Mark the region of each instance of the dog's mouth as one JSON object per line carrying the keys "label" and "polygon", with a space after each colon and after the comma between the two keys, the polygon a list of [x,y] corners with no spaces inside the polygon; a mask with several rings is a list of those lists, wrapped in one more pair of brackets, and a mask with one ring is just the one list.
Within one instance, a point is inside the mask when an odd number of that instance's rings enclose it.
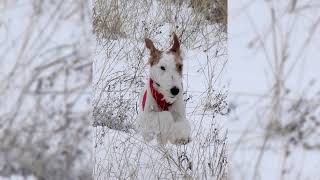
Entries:
{"label": "dog's mouth", "polygon": [[175,102],[177,98],[177,96],[171,94],[170,91],[171,90],[161,90],[161,86],[158,82],[154,81],[155,84],[159,92],[163,91],[162,92],[162,93],[164,96],[164,101],[165,99],[168,103],[172,103],[171,104]]}
{"label": "dog's mouth", "polygon": [[168,97],[164,99],[169,103],[172,104],[176,101],[176,96],[166,96]]}

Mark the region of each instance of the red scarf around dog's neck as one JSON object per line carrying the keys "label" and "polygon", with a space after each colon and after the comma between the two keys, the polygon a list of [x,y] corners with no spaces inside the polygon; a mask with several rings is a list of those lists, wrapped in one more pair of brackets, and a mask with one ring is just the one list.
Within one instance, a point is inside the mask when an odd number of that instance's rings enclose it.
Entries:
{"label": "red scarf around dog's neck", "polygon": [[[161,110],[162,111],[168,111],[168,107],[172,105],[172,104],[169,103],[165,101],[163,94],[162,94],[155,89],[153,85],[153,81],[151,78],[149,81],[150,89],[152,96],[156,102],[158,106]],[[147,94],[147,90],[146,90],[143,97],[142,106],[144,112],[145,103],[146,103]]]}

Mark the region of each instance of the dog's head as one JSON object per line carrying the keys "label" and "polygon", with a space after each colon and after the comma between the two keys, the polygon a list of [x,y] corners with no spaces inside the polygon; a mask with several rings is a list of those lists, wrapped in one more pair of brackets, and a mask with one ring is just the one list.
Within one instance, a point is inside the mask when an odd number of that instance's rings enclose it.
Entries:
{"label": "dog's head", "polygon": [[149,49],[150,53],[149,63],[151,67],[150,70],[150,74],[151,78],[154,82],[154,86],[156,90],[163,94],[166,101],[172,104],[182,93],[182,77],[183,61],[181,56],[180,43],[178,38],[174,32],[173,34],[173,44],[171,48],[167,51],[160,51],[156,48],[151,40],[147,38],[145,40],[146,47]]}

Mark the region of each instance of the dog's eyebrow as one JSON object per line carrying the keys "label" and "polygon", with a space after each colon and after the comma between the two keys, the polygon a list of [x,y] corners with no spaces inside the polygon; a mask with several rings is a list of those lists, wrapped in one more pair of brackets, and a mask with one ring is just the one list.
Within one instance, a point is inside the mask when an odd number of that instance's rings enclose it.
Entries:
{"label": "dog's eyebrow", "polygon": [[179,62],[177,62],[176,65],[176,69],[181,76],[182,74],[183,64]]}

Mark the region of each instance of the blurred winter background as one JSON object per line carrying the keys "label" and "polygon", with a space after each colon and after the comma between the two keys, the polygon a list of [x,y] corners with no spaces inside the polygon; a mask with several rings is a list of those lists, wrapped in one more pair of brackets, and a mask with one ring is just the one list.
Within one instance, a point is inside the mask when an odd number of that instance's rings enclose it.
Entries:
{"label": "blurred winter background", "polygon": [[290,0],[284,1],[270,0],[266,1],[244,0],[238,1],[229,1],[229,65],[227,69],[231,82],[229,97],[231,111],[228,121],[225,125],[229,130],[229,159],[230,169],[229,173],[232,179],[282,179],[319,179],[320,155],[320,84],[319,79],[320,55],[319,51],[320,33],[320,2],[316,0]]}
{"label": "blurred winter background", "polygon": [[0,145],[0,178],[22,179],[29,178],[52,180],[90,179],[92,172],[91,158],[92,148],[92,135],[90,127],[91,122],[90,85],[91,87],[92,47],[91,42],[93,42],[91,26],[91,6],[87,0],[52,0],[48,1],[38,0],[0,0],[0,7]]}
{"label": "blurred winter background", "polygon": [[[284,1],[268,0],[230,0],[227,6],[226,0],[154,0],[125,1],[121,0],[96,0],[92,1],[78,0],[0,0],[0,179],[86,179],[276,179],[319,179],[320,155],[320,115],[319,52],[320,4],[319,0],[290,0]],[[170,145],[165,148],[159,147],[154,143],[146,144],[136,132],[134,126],[138,103],[138,96],[148,76],[147,53],[144,47],[143,40],[145,36],[151,37],[159,49],[167,49],[171,46],[170,35],[174,30],[181,39],[184,52],[184,91],[188,118],[193,125],[193,140],[191,144],[179,147]],[[228,5],[229,15],[226,10]]]}

